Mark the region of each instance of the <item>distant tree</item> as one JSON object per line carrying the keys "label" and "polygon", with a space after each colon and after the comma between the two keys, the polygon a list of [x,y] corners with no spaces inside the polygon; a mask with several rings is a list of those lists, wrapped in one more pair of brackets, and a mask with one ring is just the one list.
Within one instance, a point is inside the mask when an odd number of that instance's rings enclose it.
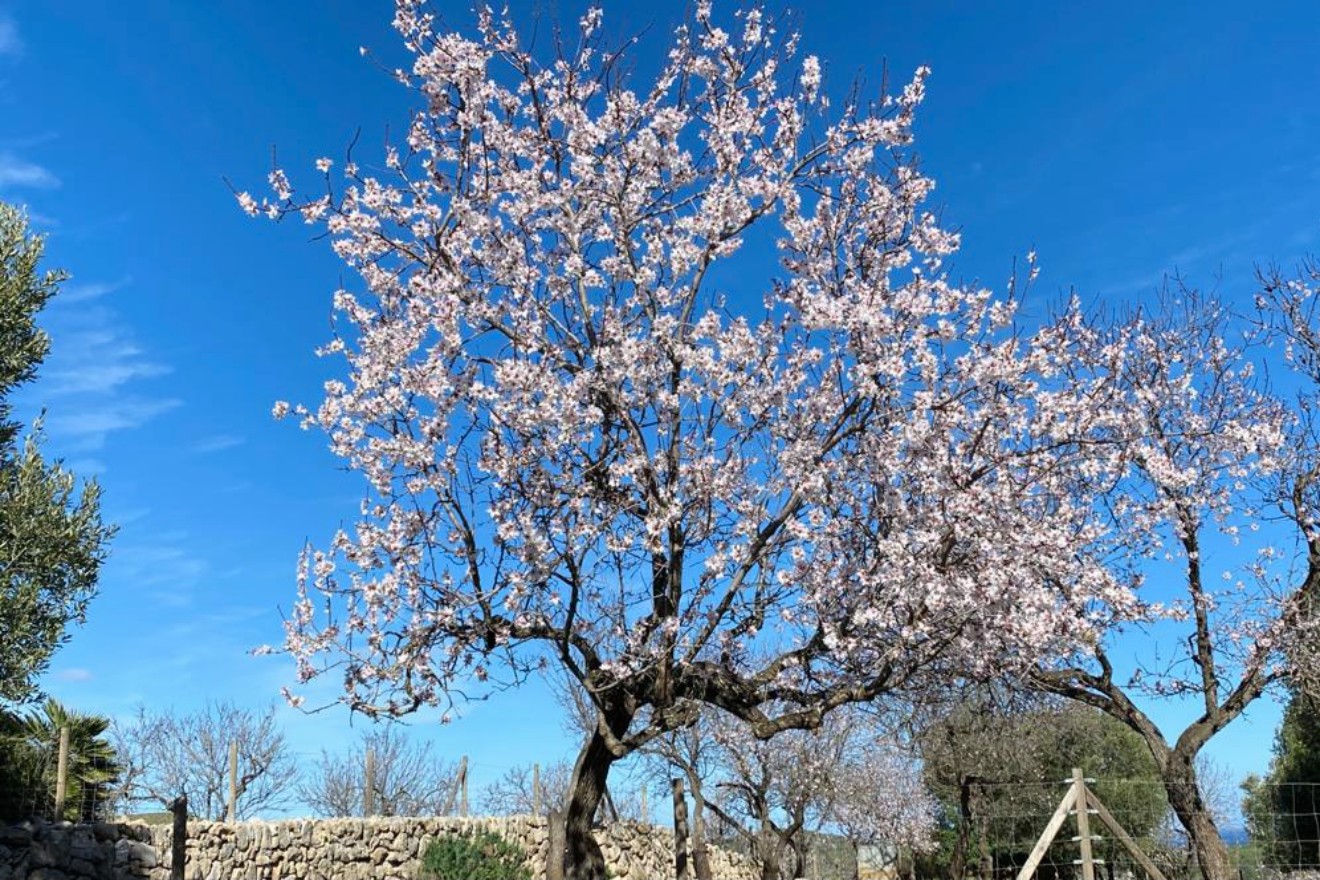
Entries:
{"label": "distant tree", "polygon": [[61,729],[69,729],[69,743],[63,813],[59,818],[75,821],[89,821],[110,816],[115,805],[115,786],[120,770],[113,747],[105,735],[110,726],[109,718],[71,711],[55,700],[47,699],[41,708],[24,714],[0,713],[0,820],[52,815],[58,779],[58,753]]}
{"label": "distant tree", "polygon": [[652,776],[660,780],[670,780],[677,774],[684,780],[686,792],[691,801],[690,835],[694,880],[711,880],[713,873],[708,850],[710,838],[707,820],[707,782],[714,784],[719,773],[718,761],[721,751],[717,743],[712,740],[710,724],[699,722],[658,737],[645,748],[644,753],[652,759]]}
{"label": "distant tree", "polygon": [[982,863],[977,873],[984,874],[991,862],[1014,864],[1023,861],[1067,790],[1063,784],[1076,766],[1095,781],[1092,788],[1135,838],[1153,834],[1168,812],[1168,804],[1156,764],[1140,736],[1099,710],[1073,704],[1042,704],[1006,707],[990,692],[952,707],[925,727],[918,739],[926,782],[941,802],[949,827],[943,851],[949,862],[937,871],[958,880],[967,875],[974,860]]}
{"label": "distant tree", "polygon": [[229,744],[238,744],[238,787],[236,810],[238,819],[250,818],[262,812],[282,808],[294,800],[298,771],[281,732],[276,728],[273,706],[259,713],[227,702],[211,703],[193,714],[155,713],[140,705],[132,719],[113,728],[115,748],[124,769],[120,792],[124,803],[155,802],[164,806],[181,794],[187,794],[190,813],[199,818],[218,820],[225,817],[229,788]]}
{"label": "distant tree", "polygon": [[[484,787],[481,798],[483,808],[489,815],[536,815],[537,798],[534,789],[534,771],[530,765],[518,765],[507,770],[502,777]],[[539,800],[541,815],[547,815],[551,810],[562,809],[567,800],[572,772],[572,765],[562,760],[540,767],[539,774],[541,792]]]}
{"label": "distant tree", "polygon": [[1270,766],[1264,778],[1252,776],[1243,782],[1244,795],[1242,807],[1251,839],[1261,846],[1268,862],[1280,869],[1320,866],[1320,700],[1303,692],[1296,692],[1291,695],[1276,735]]}
{"label": "distant tree", "polygon": [[410,739],[400,725],[387,725],[364,731],[356,747],[347,752],[333,755],[323,749],[316,764],[302,779],[298,786],[299,797],[319,816],[336,817],[362,815],[366,783],[366,753],[372,751],[374,771],[373,813],[382,816],[435,816],[444,814],[456,776],[456,766],[433,755],[431,744]]}
{"label": "distant tree", "polygon": [[922,784],[916,763],[903,758],[901,751],[879,731],[865,712],[852,710],[833,713],[819,729],[786,731],[768,740],[759,740],[734,719],[707,719],[717,769],[713,787],[717,795],[706,804],[730,831],[743,839],[765,880],[804,877],[815,832],[842,830],[853,843],[883,842],[894,846],[925,849],[934,828],[934,803]]}
{"label": "distant tree", "polygon": [[81,481],[58,462],[46,462],[40,453],[41,433],[39,426],[20,443],[21,426],[11,419],[12,406],[8,398],[17,387],[33,379],[49,348],[49,337],[36,325],[36,317],[66,277],[61,271],[39,271],[44,245],[42,237],[29,234],[25,214],[14,206],[0,203],[0,704],[25,702],[36,694],[36,679],[47,667],[53,652],[67,640],[69,624],[82,622],[114,529],[101,523],[99,486],[92,480]]}

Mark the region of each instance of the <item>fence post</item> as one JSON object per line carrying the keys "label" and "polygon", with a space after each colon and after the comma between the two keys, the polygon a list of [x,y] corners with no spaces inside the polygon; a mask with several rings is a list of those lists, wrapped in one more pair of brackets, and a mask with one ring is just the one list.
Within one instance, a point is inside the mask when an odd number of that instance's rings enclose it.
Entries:
{"label": "fence post", "polygon": [[1049,821],[1044,831],[1031,851],[1025,863],[1017,874],[1017,880],[1030,880],[1058,832],[1065,822],[1076,801],[1078,792],[1076,786],[1070,784],[1065,795]]}
{"label": "fence post", "polygon": [[70,737],[70,732],[67,726],[60,727],[58,744],[56,789],[54,793],[54,817],[57,821],[63,819],[66,799],[67,785],[68,757]]}
{"label": "fence post", "polygon": [[184,871],[186,859],[187,825],[187,793],[180,795],[168,804],[168,808],[173,815],[171,845],[171,855],[170,880],[184,880]]}
{"label": "fence post", "polygon": [[1083,880],[1095,880],[1093,858],[1089,825],[1089,801],[1086,784],[1081,768],[1073,768],[1073,784],[1075,792],[1076,823],[1078,830]]}
{"label": "fence post", "polygon": [[542,796],[539,763],[534,763],[533,768],[532,790],[533,814],[537,816],[541,815],[542,811]]}
{"label": "fence post", "polygon": [[366,752],[365,756],[363,802],[363,816],[368,817],[374,814],[375,807],[376,776],[375,749],[369,747]]}
{"label": "fence post", "polygon": [[642,786],[640,793],[640,817],[641,823],[645,825],[649,823],[648,798],[646,786]]}
{"label": "fence post", "polygon": [[226,817],[227,822],[232,823],[236,822],[236,806],[238,782],[238,742],[234,740],[230,742],[229,753],[229,784]]}
{"label": "fence post", "polygon": [[682,778],[673,778],[671,782],[673,799],[675,862],[675,880],[688,880],[689,876],[688,867],[688,842],[687,809]]}
{"label": "fence post", "polygon": [[468,785],[467,768],[467,757],[463,756],[461,763],[459,778],[460,784],[460,814],[465,817],[469,815]]}
{"label": "fence post", "polygon": [[467,791],[466,780],[468,759],[466,755],[461,758],[455,777],[444,806],[443,815],[452,815],[461,789],[462,799],[461,803],[464,814],[466,814],[467,800]]}

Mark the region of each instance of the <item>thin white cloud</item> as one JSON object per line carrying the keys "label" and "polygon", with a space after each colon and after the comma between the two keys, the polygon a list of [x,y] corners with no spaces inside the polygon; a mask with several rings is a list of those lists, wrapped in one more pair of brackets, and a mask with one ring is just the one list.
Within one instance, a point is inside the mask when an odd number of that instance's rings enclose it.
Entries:
{"label": "thin white cloud", "polygon": [[15,58],[21,57],[25,48],[15,21],[7,15],[0,15],[0,57]]}
{"label": "thin white cloud", "polygon": [[116,510],[112,517],[115,523],[122,527],[142,520],[151,515],[151,509],[144,507],[137,507],[124,510]]}
{"label": "thin white cloud", "polygon": [[132,589],[160,605],[175,608],[185,608],[192,604],[197,587],[209,570],[208,562],[189,548],[189,535],[181,530],[152,534],[149,539],[127,542],[116,548],[104,576],[109,583],[126,583],[132,585]]}
{"label": "thin white cloud", "polygon": [[111,400],[88,406],[66,406],[51,414],[46,423],[52,433],[69,437],[75,447],[82,450],[103,448],[107,436],[113,432],[131,430],[140,427],[153,418],[180,405],[181,401],[174,399],[127,399],[123,400]]}
{"label": "thin white cloud", "polygon": [[170,373],[170,367],[151,358],[136,341],[133,334],[114,311],[95,301],[128,282],[85,282],[70,289],[72,303],[82,303],[75,308],[58,308],[60,301],[71,302],[64,293],[55,298],[56,307],[46,313],[45,327],[51,338],[51,351],[31,392],[48,410],[46,424],[52,435],[60,438],[71,452],[85,452],[101,449],[110,433],[132,430],[181,404],[177,399],[154,395],[144,389],[143,382]]}
{"label": "thin white cloud", "polygon": [[106,471],[106,465],[102,460],[94,457],[80,457],[67,462],[68,466],[71,471],[83,478],[101,477]]}
{"label": "thin white cloud", "polygon": [[[146,360],[138,347],[120,339],[112,332],[91,331],[72,335],[65,343],[81,351],[75,362],[63,368],[46,370],[45,377],[47,395],[58,396],[88,393],[111,394],[121,386],[136,379],[150,378],[171,372],[167,366]],[[102,356],[98,362],[94,356],[98,354]]]}
{"label": "thin white cloud", "polygon": [[58,670],[53,674],[57,680],[67,682],[87,682],[93,680],[94,674],[91,670],[78,667],[71,667]]}
{"label": "thin white cloud", "polygon": [[198,440],[191,448],[194,453],[201,454],[209,454],[233,448],[246,442],[244,437],[224,434],[220,434]]}
{"label": "thin white cloud", "polygon": [[60,180],[48,169],[8,152],[0,152],[0,189],[25,188],[53,188],[59,186]]}
{"label": "thin white cloud", "polygon": [[66,283],[60,287],[58,295],[52,302],[52,307],[63,305],[82,303],[98,299],[123,288],[129,283],[130,279],[127,278],[114,282]]}
{"label": "thin white cloud", "polygon": [[37,232],[47,231],[59,228],[60,224],[58,219],[33,210],[28,206],[23,206],[26,211],[30,226]]}

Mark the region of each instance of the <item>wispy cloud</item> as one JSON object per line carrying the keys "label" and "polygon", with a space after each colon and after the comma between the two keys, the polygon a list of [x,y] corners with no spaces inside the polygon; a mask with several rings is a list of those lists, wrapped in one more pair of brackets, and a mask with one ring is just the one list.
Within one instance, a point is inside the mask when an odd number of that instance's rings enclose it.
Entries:
{"label": "wispy cloud", "polygon": [[188,535],[183,531],[157,533],[147,539],[127,542],[116,549],[106,576],[116,583],[132,584],[133,588],[160,605],[181,609],[191,605],[197,588],[209,569],[208,562],[188,547]]}
{"label": "wispy cloud", "polygon": [[224,434],[220,434],[198,440],[191,448],[194,453],[201,454],[209,454],[229,449],[242,445],[245,441],[245,437]]}
{"label": "wispy cloud", "polygon": [[16,23],[8,14],[0,14],[0,57],[11,58],[17,58],[22,56],[25,48]]}
{"label": "wispy cloud", "polygon": [[40,232],[53,230],[61,227],[58,219],[31,209],[31,207],[24,205],[30,226],[36,231]]}
{"label": "wispy cloud", "polygon": [[[110,433],[131,430],[180,405],[180,400],[149,393],[143,386],[145,381],[168,374],[171,367],[150,357],[136,341],[133,334],[114,311],[97,303],[98,299],[126,285],[127,281],[111,282],[86,282],[69,288],[54,299],[45,324],[52,341],[51,351],[33,392],[49,402],[50,413],[46,423],[52,435],[61,437],[71,452],[85,452],[102,448]],[[63,308],[75,303],[77,308]]]}
{"label": "wispy cloud", "polygon": [[59,186],[60,181],[53,173],[44,167],[8,152],[0,152],[0,189],[27,188],[51,188]]}
{"label": "wispy cloud", "polygon": [[67,283],[61,286],[56,303],[60,305],[83,303],[101,298],[125,287],[131,280],[127,278],[113,282]]}
{"label": "wispy cloud", "polygon": [[68,408],[49,417],[47,424],[52,432],[69,437],[79,450],[99,449],[104,446],[107,435],[113,432],[138,428],[153,418],[180,405],[181,401],[174,399],[129,399],[108,401],[86,407]]}
{"label": "wispy cloud", "polygon": [[77,667],[71,667],[58,670],[53,674],[57,680],[65,682],[86,682],[91,681],[94,677],[93,672],[89,669]]}
{"label": "wispy cloud", "polygon": [[86,393],[109,394],[116,392],[122,385],[137,379],[150,378],[171,372],[167,366],[147,360],[139,347],[122,337],[118,331],[107,329],[71,333],[57,342],[79,353],[61,368],[46,370],[46,392],[54,397]]}

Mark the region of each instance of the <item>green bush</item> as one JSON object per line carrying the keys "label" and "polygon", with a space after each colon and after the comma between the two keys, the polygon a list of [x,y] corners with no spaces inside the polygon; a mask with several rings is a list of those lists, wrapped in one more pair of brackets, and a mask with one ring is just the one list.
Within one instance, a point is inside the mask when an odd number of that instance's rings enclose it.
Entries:
{"label": "green bush", "polygon": [[430,841],[423,853],[420,876],[426,880],[530,880],[531,874],[525,864],[526,856],[522,849],[495,833],[482,831],[471,835],[447,834]]}

